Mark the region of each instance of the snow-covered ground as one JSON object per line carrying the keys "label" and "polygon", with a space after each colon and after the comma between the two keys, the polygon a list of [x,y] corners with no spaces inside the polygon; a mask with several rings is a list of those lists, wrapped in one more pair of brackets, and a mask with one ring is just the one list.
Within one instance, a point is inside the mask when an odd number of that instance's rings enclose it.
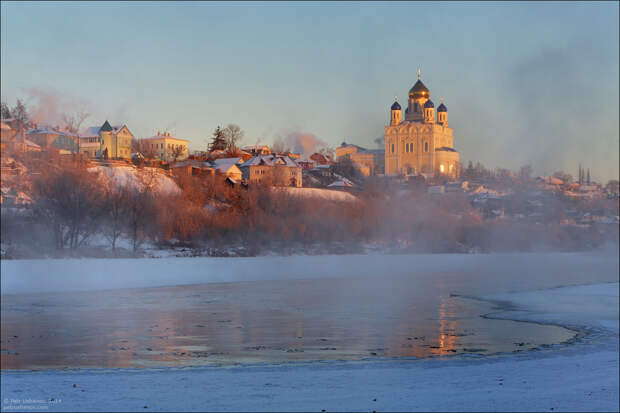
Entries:
{"label": "snow-covered ground", "polygon": [[576,326],[589,333],[576,343],[553,348],[507,355],[487,356],[458,356],[439,359],[344,362],[324,362],[299,364],[238,366],[225,368],[191,368],[91,370],[26,372],[2,371],[2,410],[99,411],[225,411],[405,411],[618,411],[618,330],[618,282],[525,292],[495,294],[485,298],[511,302],[511,311],[493,315]]}
{"label": "snow-covered ground", "polygon": [[303,198],[312,198],[326,201],[347,202],[358,202],[359,200],[357,197],[345,191],[320,188],[306,188],[286,187],[278,188],[276,191],[285,192],[292,196]]}
{"label": "snow-covered ground", "polygon": [[99,166],[95,166],[87,169],[92,173],[100,173],[102,177],[120,187],[127,186],[131,188],[143,188],[145,184],[151,185],[156,192],[168,195],[175,195],[180,193],[180,189],[176,183],[170,177],[166,175],[158,168],[145,168],[141,169],[131,166],[121,166],[115,167]]}

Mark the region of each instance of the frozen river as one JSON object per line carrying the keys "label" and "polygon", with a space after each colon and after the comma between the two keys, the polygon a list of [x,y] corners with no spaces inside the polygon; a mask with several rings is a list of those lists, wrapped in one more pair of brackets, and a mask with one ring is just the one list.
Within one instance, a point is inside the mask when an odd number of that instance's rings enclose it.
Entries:
{"label": "frozen river", "polygon": [[519,352],[545,345],[558,344],[574,338],[575,331],[558,326],[493,319],[493,313],[507,309],[504,303],[474,299],[479,296],[579,284],[618,281],[618,255],[582,254],[509,254],[468,256],[446,255],[291,257],[267,257],[244,259],[177,258],[142,260],[76,260],[2,261],[2,338],[0,354],[2,369],[49,369],[85,367],[144,367],[222,365],[242,363],[442,356],[471,353]]}

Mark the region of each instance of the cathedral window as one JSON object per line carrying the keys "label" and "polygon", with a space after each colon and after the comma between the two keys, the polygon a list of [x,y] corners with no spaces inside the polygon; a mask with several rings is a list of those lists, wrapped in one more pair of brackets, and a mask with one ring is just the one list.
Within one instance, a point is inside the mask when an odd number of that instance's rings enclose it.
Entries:
{"label": "cathedral window", "polygon": [[428,142],[425,142],[424,146],[425,150],[425,152],[428,152]]}
{"label": "cathedral window", "polygon": [[392,142],[392,153],[394,153],[394,145]]}

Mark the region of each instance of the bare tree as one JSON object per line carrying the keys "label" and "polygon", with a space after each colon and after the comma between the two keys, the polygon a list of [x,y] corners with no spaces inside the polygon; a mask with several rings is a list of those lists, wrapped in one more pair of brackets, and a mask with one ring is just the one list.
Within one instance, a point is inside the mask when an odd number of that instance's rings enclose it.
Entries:
{"label": "bare tree", "polygon": [[181,157],[185,155],[186,151],[185,147],[181,145],[174,145],[167,150],[168,157],[173,159],[174,163],[175,162]]}
{"label": "bare tree", "polygon": [[77,112],[63,115],[63,121],[67,127],[70,132],[74,133],[78,133],[80,128],[82,124],[90,115],[82,110]]}
{"label": "bare tree", "polygon": [[103,201],[99,183],[96,177],[76,167],[67,166],[63,169],[51,170],[46,174],[42,174],[33,181],[34,191],[37,200],[34,206],[35,215],[41,217],[51,228],[56,240],[56,247],[60,249],[67,247],[74,249],[81,245],[95,232],[98,227],[97,223],[103,211]]}
{"label": "bare tree", "polygon": [[127,186],[117,187],[112,183],[105,194],[104,207],[105,212],[104,217],[105,224],[103,227],[104,236],[109,240],[113,251],[116,252],[116,243],[118,239],[122,234],[127,224],[127,213],[129,202],[130,190]]}
{"label": "bare tree", "polygon": [[244,132],[238,125],[234,124],[230,124],[222,130],[228,149],[236,148],[238,144],[244,137]]}

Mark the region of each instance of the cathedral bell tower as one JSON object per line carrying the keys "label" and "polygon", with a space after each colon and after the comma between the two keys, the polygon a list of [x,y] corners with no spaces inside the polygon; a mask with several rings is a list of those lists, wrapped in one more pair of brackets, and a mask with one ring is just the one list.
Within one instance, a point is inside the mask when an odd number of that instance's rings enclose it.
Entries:
{"label": "cathedral bell tower", "polygon": [[427,123],[434,123],[435,121],[434,106],[433,102],[429,99],[425,102],[424,107],[424,122]]}
{"label": "cathedral bell tower", "polygon": [[440,106],[438,107],[437,111],[437,115],[438,119],[437,120],[441,125],[448,126],[448,115],[447,108],[444,104],[443,101],[443,97],[442,97]]}
{"label": "cathedral bell tower", "polygon": [[401,107],[397,100],[397,96],[395,96],[395,102],[392,104],[391,109],[391,118],[390,125],[395,126],[395,125],[399,125],[402,121],[402,112]]}

